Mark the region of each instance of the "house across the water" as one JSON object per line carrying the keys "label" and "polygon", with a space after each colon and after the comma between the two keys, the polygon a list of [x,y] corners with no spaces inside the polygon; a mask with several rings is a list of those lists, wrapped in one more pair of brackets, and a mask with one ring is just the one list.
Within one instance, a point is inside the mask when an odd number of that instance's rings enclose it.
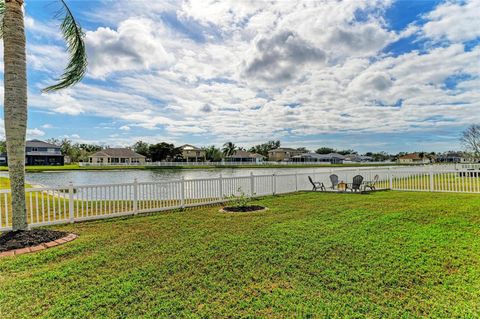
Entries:
{"label": "house across the water", "polygon": [[428,158],[424,156],[420,156],[420,154],[416,153],[410,153],[412,154],[407,154],[399,157],[397,161],[398,163],[403,164],[426,164],[431,163],[431,160]]}
{"label": "house across the water", "polygon": [[[32,140],[26,141],[26,152],[25,165],[64,165],[64,157],[61,152],[61,148],[57,145],[34,139],[36,140]],[[4,153],[0,155],[0,165],[7,165],[8,161],[8,155]]]}
{"label": "house across the water", "polygon": [[185,161],[190,162],[204,162],[206,159],[206,151],[199,148],[195,146],[189,144],[185,144],[185,145],[180,146],[182,157]]}
{"label": "house across the water", "polygon": [[345,155],[345,161],[350,162],[354,162],[358,163],[363,162],[371,162],[373,161],[373,157],[364,155],[352,154],[349,154]]}
{"label": "house across the water", "polygon": [[301,150],[299,150],[292,148],[281,147],[281,148],[274,149],[269,151],[268,153],[268,157],[269,161],[289,161],[295,156],[300,155],[305,152]]}
{"label": "house across the water", "polygon": [[145,156],[137,153],[127,148],[108,148],[97,152],[89,156],[89,163],[94,164],[109,164],[113,165],[118,164],[137,164],[141,165],[145,164]]}
{"label": "house across the water", "polygon": [[225,158],[225,162],[231,162],[240,163],[238,162],[245,163],[261,163],[263,162],[265,157],[263,155],[255,153],[245,151],[241,150],[237,150],[234,154]]}
{"label": "house across the water", "polygon": [[306,153],[298,155],[292,157],[291,160],[293,162],[299,162],[297,163],[308,162],[310,163],[315,162],[321,163],[338,164],[342,164],[345,158],[343,155],[335,153],[325,154],[309,153]]}
{"label": "house across the water", "polygon": [[447,152],[437,156],[437,162],[448,163],[467,163],[471,162],[471,158],[470,160],[464,153],[460,152]]}

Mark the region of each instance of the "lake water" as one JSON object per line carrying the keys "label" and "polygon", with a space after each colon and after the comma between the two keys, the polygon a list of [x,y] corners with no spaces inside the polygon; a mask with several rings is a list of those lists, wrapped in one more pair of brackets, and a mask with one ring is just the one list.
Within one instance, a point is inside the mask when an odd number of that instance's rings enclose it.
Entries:
{"label": "lake water", "polygon": [[[139,182],[156,182],[177,180],[183,177],[186,179],[207,178],[211,178],[218,177],[221,173],[223,177],[242,176],[248,176],[252,171],[254,175],[275,174],[280,174],[316,172],[327,172],[331,169],[327,167],[313,168],[268,168],[234,169],[230,168],[220,169],[172,169],[144,170],[121,170],[89,171],[85,170],[69,171],[50,171],[33,173],[29,172],[26,176],[27,182],[31,184],[38,184],[53,187],[62,186],[66,186],[71,182],[75,185],[94,185],[109,184],[132,183],[136,177]],[[8,172],[1,172],[0,176],[8,176]]]}

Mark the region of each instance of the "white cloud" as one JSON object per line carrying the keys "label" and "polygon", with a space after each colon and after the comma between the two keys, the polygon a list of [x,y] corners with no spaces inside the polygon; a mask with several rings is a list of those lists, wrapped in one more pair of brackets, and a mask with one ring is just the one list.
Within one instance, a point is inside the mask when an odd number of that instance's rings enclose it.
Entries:
{"label": "white cloud", "polygon": [[[147,2],[138,1],[112,5],[106,17],[110,25],[87,32],[87,43],[90,55],[89,75],[106,81],[86,81],[69,90],[45,95],[32,91],[29,98],[32,105],[45,111],[77,116],[86,114],[103,117],[116,122],[112,127],[129,133],[105,138],[114,143],[126,143],[128,134],[132,140],[139,137],[141,129],[164,130],[169,138],[186,141],[191,134],[204,136],[206,141],[229,138],[245,143],[274,138],[295,137],[336,132],[397,133],[446,129],[480,120],[478,84],[480,48],[476,47],[467,52],[462,44],[429,45],[420,52],[414,51],[395,56],[379,52],[392,42],[413,35],[421,35],[437,40],[447,38],[453,41],[473,37],[476,32],[459,36],[458,26],[446,26],[463,17],[472,25],[470,11],[466,12],[460,3],[448,3],[440,6],[428,16],[425,26],[413,23],[403,30],[390,31],[382,16],[390,1],[360,0],[339,2],[251,1],[225,1]],[[58,46],[37,46],[31,46],[32,62],[36,69],[57,72],[62,58]],[[449,76],[463,74],[470,75],[453,90],[446,89],[444,83]],[[176,28],[162,20],[165,14],[177,17]],[[366,13],[365,19],[355,19],[359,10]]]}
{"label": "white cloud", "polygon": [[244,76],[256,78],[269,82],[281,82],[292,81],[298,72],[302,71],[303,66],[314,63],[323,63],[326,58],[325,52],[304,40],[299,35],[292,31],[288,30],[284,30],[267,38],[262,37],[255,41],[255,50],[251,55],[249,60],[244,62]]}
{"label": "white cloud", "polygon": [[[85,141],[83,140],[82,140],[79,134],[69,134],[71,135],[66,134],[59,137],[61,139],[66,139],[71,140],[75,142],[83,143]],[[98,144],[100,144],[99,142]]]}
{"label": "white cloud", "polygon": [[173,56],[166,52],[162,44],[163,26],[159,23],[146,18],[129,18],[119,24],[117,30],[113,30],[107,27],[101,27],[94,31],[90,31],[86,33],[86,44],[89,56],[89,74],[94,77],[98,77],[102,78],[110,73],[118,71],[139,70],[148,70],[165,67],[173,62]]}
{"label": "white cloud", "polygon": [[38,71],[44,72],[54,76],[56,78],[62,73],[63,69],[66,65],[68,56],[64,48],[56,45],[32,44],[27,44],[27,62],[28,68]]}
{"label": "white cloud", "polygon": [[52,22],[49,24],[47,24],[34,19],[32,16],[27,14],[24,20],[26,31],[32,36],[36,38],[43,38],[41,37],[47,38],[50,40],[54,39],[57,40],[61,40],[61,32],[58,26],[54,21],[50,20]]}
{"label": "white cloud", "polygon": [[[27,139],[31,139],[40,138],[44,136],[45,134],[45,132],[37,128],[33,128],[31,129],[27,129]],[[0,137],[1,139],[5,139],[5,134],[4,121],[0,121]]]}
{"label": "white cloud", "polygon": [[434,10],[426,15],[425,18],[429,20],[423,27],[423,32],[425,36],[436,40],[446,39],[455,42],[468,41],[480,37],[480,1],[476,0],[470,0],[464,4],[457,2],[447,2],[439,6]]}
{"label": "white cloud", "polygon": [[386,30],[377,22],[370,23],[359,23],[338,28],[337,26],[332,28],[326,45],[333,54],[338,50],[342,51],[350,57],[355,56],[366,56],[374,54],[383,48],[389,43],[393,42],[398,37],[394,33]]}
{"label": "white cloud", "polygon": [[27,129],[27,138],[29,139],[33,139],[43,137],[45,134],[45,132],[37,128],[32,128],[34,129]]}
{"label": "white cloud", "polygon": [[61,113],[59,114],[78,115],[84,113],[83,107],[81,103],[71,95],[71,89],[57,92],[45,94],[37,95],[39,94],[30,94],[31,98],[30,99],[31,103],[37,107],[40,107],[52,112]]}

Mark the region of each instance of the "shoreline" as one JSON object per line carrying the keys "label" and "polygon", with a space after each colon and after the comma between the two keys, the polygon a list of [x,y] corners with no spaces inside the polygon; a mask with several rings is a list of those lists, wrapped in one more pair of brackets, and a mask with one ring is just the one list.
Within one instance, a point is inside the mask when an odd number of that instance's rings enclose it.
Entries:
{"label": "shoreline", "polygon": [[[213,169],[211,170],[220,169],[250,169],[257,168],[261,169],[266,168],[282,168],[286,169],[290,168],[294,169],[303,168],[326,168],[349,167],[374,167],[397,166],[416,166],[418,165],[392,163],[378,164],[365,164],[361,163],[357,164],[309,164],[307,165],[303,164],[288,164],[290,165],[280,164],[252,165],[244,164],[246,165],[223,165],[201,166],[152,166],[82,166],[76,165],[54,166],[27,166],[25,171],[30,173],[41,172],[72,171],[91,171],[134,170],[178,170]],[[0,167],[0,172],[8,172],[8,167]]]}

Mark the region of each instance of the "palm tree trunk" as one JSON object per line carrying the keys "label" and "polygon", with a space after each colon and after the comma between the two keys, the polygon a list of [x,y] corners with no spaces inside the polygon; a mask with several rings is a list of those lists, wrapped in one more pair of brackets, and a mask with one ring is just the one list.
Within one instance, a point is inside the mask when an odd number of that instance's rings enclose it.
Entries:
{"label": "palm tree trunk", "polygon": [[25,202],[25,146],[27,119],[27,92],[26,59],[25,39],[24,20],[22,8],[24,0],[5,0],[5,9],[3,30],[4,52],[4,85],[5,89],[4,96],[4,111],[5,131],[7,147],[9,174],[11,186],[12,202],[12,224],[13,230],[23,230],[27,229],[27,218]]}

